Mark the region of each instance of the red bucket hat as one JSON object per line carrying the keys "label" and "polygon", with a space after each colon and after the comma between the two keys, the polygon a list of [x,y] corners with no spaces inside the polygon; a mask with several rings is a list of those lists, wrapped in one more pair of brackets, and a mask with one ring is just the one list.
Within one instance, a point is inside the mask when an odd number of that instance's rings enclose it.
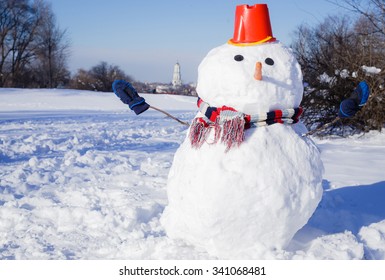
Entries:
{"label": "red bucket hat", "polygon": [[235,20],[234,33],[233,38],[228,41],[229,44],[244,46],[254,45],[269,42],[273,42],[277,39],[273,37],[268,8],[266,4],[256,4],[252,6],[246,5],[239,5],[236,7]]}

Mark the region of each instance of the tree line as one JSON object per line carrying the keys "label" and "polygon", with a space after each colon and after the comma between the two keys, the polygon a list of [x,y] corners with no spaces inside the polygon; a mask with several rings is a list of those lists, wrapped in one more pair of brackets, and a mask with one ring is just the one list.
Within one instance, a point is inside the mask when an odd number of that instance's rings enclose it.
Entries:
{"label": "tree line", "polygon": [[[333,121],[337,114],[340,102],[349,96],[360,81],[366,80],[372,92],[367,104],[354,118],[337,122],[326,131],[343,134],[347,127],[350,133],[356,131],[380,130],[384,127],[385,117],[385,0],[329,0],[336,5],[343,6],[350,16],[329,16],[316,26],[301,25],[295,30],[293,41],[291,46],[302,68],[305,86],[303,105],[305,112],[303,118],[306,125],[312,128]],[[80,69],[73,75],[69,72],[67,63],[70,53],[70,45],[66,30],[60,28],[50,5],[43,0],[0,0],[0,87],[33,87],[48,88],[63,87],[99,91],[111,91],[111,83],[116,79],[125,79],[133,83],[142,92],[149,92],[153,90],[143,83],[134,80],[117,66],[102,62],[88,70]]]}

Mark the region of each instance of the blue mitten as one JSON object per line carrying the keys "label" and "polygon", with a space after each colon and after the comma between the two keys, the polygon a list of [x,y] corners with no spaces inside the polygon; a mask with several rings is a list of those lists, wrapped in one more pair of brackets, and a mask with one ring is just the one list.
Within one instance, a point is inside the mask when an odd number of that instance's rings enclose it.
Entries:
{"label": "blue mitten", "polygon": [[137,92],[133,86],[129,83],[123,80],[115,80],[112,85],[112,88],[114,92],[120,99],[123,103],[128,105],[130,109],[134,111],[136,115],[138,115],[147,110],[150,106],[150,105],[146,103],[144,98],[139,96]]}
{"label": "blue mitten", "polygon": [[341,102],[340,107],[338,114],[340,118],[348,118],[354,116],[366,103],[370,94],[370,89],[366,82],[365,81],[361,81],[350,97],[346,99]]}

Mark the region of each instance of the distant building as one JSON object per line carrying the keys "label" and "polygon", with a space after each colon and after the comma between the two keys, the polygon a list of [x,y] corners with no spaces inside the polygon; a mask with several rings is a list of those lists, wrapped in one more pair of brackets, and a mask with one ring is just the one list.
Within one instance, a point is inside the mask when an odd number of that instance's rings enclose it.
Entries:
{"label": "distant building", "polygon": [[142,83],[138,82],[134,85],[136,89],[140,92],[144,93],[165,94],[185,95],[190,96],[197,96],[196,88],[196,84],[183,84],[181,78],[180,64],[177,62],[174,66],[173,78],[171,83]]}
{"label": "distant building", "polygon": [[180,66],[178,62],[174,65],[174,69],[172,83],[173,87],[178,87],[182,85],[181,75]]}

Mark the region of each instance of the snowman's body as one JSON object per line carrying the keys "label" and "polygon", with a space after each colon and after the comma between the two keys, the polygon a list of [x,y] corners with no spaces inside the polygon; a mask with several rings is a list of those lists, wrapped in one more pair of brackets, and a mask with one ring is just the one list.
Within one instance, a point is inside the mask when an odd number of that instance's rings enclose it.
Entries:
{"label": "snowman's body", "polygon": [[[245,258],[260,257],[267,250],[284,248],[299,229],[305,225],[317,206],[322,196],[321,182],[323,169],[318,150],[310,140],[300,135],[305,131],[303,125],[299,123],[293,125],[275,124],[268,126],[256,127],[245,130],[245,140],[238,146],[233,147],[227,151],[224,143],[214,143],[214,131],[200,148],[193,148],[188,137],[177,151],[170,171],[167,188],[169,201],[161,220],[169,237],[183,239],[196,246],[204,248],[211,254],[220,258]],[[229,106],[240,112],[252,115],[272,111],[298,107],[302,99],[302,76],[299,65],[290,51],[278,42],[242,47],[226,44],[212,50],[205,58],[199,67],[199,72],[197,92],[200,97],[211,106]],[[262,62],[262,80],[254,79],[256,62]]]}

